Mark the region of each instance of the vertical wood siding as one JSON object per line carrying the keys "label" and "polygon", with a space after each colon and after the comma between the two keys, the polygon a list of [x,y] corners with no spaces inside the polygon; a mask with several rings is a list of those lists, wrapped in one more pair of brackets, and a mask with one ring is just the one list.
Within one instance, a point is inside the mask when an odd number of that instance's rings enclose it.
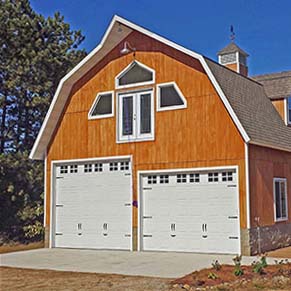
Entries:
{"label": "vertical wood siding", "polygon": [[[116,144],[116,123],[117,113],[115,108],[115,117],[88,121],[87,114],[98,92],[115,90],[114,81],[115,76],[133,61],[133,54],[121,56],[119,52],[123,45],[123,41],[114,49],[97,65],[73,87],[68,103],[48,150],[48,157],[47,178],[51,178],[51,160],[59,160],[124,155],[133,155],[133,187],[134,199],[137,200],[137,170],[180,168],[238,165],[240,180],[240,200],[241,226],[245,229],[246,223],[244,143],[237,129],[203,69],[198,61],[186,55],[138,33],[134,32],[127,39],[132,45],[137,48],[136,59],[156,71],[156,84],[175,81],[183,93],[188,103],[188,108],[172,111],[156,112],[156,95],[155,99],[155,141]],[[47,208],[46,225],[49,225],[50,183],[47,183]],[[134,226],[137,226],[137,211],[134,207]]]}
{"label": "vertical wood siding", "polygon": [[273,178],[287,178],[288,206],[289,222],[291,222],[290,216],[291,214],[291,153],[271,149],[252,145],[249,146],[250,167],[250,185],[251,207],[251,222],[252,226],[256,226],[255,221],[255,217],[260,217],[260,223],[262,226],[275,224],[274,219],[274,207]]}

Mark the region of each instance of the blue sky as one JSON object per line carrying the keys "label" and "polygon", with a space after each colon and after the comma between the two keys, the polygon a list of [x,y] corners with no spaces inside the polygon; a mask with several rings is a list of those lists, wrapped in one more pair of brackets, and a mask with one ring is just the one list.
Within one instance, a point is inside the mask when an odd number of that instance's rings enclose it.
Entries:
{"label": "blue sky", "polygon": [[38,12],[45,16],[53,15],[55,11],[60,11],[73,29],[81,29],[86,38],[82,46],[89,52],[98,44],[114,14],[121,16],[177,43],[204,55],[216,60],[216,52],[229,43],[230,25],[234,26],[236,37],[236,42],[239,46],[250,54],[249,63],[250,75],[281,71],[291,70],[291,0],[203,0],[175,1],[169,0],[165,1],[141,0],[109,0],[105,1],[93,0],[31,0],[32,7]]}

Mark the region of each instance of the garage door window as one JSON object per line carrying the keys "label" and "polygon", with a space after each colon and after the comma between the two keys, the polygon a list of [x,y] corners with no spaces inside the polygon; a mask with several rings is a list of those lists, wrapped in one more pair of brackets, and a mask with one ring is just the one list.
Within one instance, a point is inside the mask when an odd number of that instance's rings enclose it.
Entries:
{"label": "garage door window", "polygon": [[219,173],[209,173],[208,176],[208,182],[218,182],[219,180]]}
{"label": "garage door window", "polygon": [[71,165],[70,168],[70,173],[78,173],[78,165]]}
{"label": "garage door window", "polygon": [[101,163],[96,163],[94,166],[94,171],[97,172],[102,172],[103,170],[103,164]]}
{"label": "garage door window", "polygon": [[286,220],[288,219],[287,200],[287,180],[284,178],[275,178],[274,181],[274,201],[275,217],[275,221],[279,221]]}

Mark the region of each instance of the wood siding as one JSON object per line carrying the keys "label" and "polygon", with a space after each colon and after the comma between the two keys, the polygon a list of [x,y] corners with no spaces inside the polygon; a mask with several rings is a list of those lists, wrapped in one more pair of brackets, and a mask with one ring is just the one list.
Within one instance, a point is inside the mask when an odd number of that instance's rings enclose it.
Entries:
{"label": "wood siding", "polygon": [[286,119],[285,114],[285,101],[284,99],[280,99],[278,100],[272,100],[272,103],[284,121],[284,123]]}
{"label": "wood siding", "polygon": [[291,153],[271,149],[252,145],[249,146],[250,170],[250,185],[251,207],[251,223],[253,227],[256,226],[255,217],[259,217],[261,226],[274,225],[274,207],[273,178],[287,178],[288,208],[289,218],[289,222],[291,222],[290,216],[291,214]]}
{"label": "wood siding", "polygon": [[[61,121],[55,133],[48,150],[47,177],[51,179],[51,160],[58,160],[88,158],[123,155],[133,155],[133,186],[134,200],[137,200],[137,171],[141,170],[179,168],[239,165],[239,175],[241,227],[246,228],[245,163],[244,142],[232,120],[199,62],[188,56],[139,33],[134,32],[126,39],[137,49],[136,60],[156,70],[156,84],[175,81],[183,93],[188,103],[188,108],[171,111],[156,112],[156,95],[155,99],[155,141],[116,144],[116,123],[117,113],[115,108],[115,117],[88,121],[87,114],[98,92],[115,90],[114,81],[115,76],[133,61],[133,55],[120,56],[120,52],[123,42],[114,49],[97,65],[75,85],[72,91]],[[49,226],[50,181],[47,185],[46,218],[46,225]],[[133,208],[134,226],[137,227],[137,209]]]}

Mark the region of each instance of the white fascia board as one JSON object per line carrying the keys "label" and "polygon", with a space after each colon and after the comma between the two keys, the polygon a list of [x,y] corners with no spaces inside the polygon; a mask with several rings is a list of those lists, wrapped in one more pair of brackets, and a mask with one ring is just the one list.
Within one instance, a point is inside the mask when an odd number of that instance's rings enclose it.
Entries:
{"label": "white fascia board", "polygon": [[[247,144],[250,140],[250,139],[241,124],[220,87],[208,66],[203,56],[190,50],[183,47],[167,39],[149,31],[135,24],[116,15],[115,15],[112,20],[102,39],[101,43],[86,57],[73,69],[61,80],[48,112],[42,126],[32,150],[30,154],[31,159],[44,159],[44,153],[37,154],[37,150],[46,127],[61,91],[65,81],[71,89],[72,85],[69,80],[79,69],[90,61],[100,50],[103,46],[108,37],[108,36],[112,29],[113,25],[117,22],[152,38],[167,45],[184,53],[200,61],[209,78],[216,89],[225,106],[237,127],[243,138]],[[63,98],[67,99],[69,93]],[[58,120],[55,120],[55,126]],[[44,142],[47,144],[49,141]]]}

